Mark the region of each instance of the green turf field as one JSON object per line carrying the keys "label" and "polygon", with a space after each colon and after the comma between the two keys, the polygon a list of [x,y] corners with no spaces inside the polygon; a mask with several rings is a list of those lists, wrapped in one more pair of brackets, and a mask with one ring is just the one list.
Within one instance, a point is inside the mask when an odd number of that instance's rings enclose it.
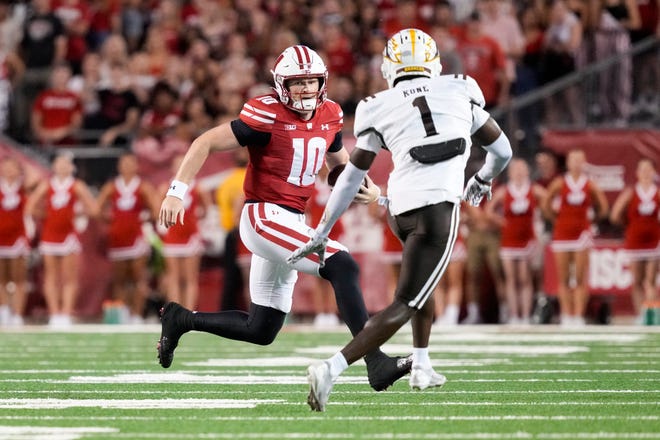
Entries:
{"label": "green turf field", "polygon": [[[316,332],[300,327],[288,327],[270,347],[259,347],[194,333],[183,336],[172,367],[166,371],[157,364],[155,346],[160,327],[77,326],[67,333],[34,327],[21,331],[0,331],[0,439],[72,440],[77,439],[572,439],[660,439],[660,327],[594,327],[569,331],[550,326],[515,329],[504,327],[479,326],[434,330],[431,350],[435,368],[449,378],[443,389],[411,392],[405,379],[383,393],[372,392],[366,381],[364,364],[353,365],[335,386],[325,413],[311,412],[306,404],[306,367],[311,361],[331,355],[348,337],[343,327],[331,332]],[[385,347],[391,354],[405,354],[409,351],[410,332],[405,328]]]}

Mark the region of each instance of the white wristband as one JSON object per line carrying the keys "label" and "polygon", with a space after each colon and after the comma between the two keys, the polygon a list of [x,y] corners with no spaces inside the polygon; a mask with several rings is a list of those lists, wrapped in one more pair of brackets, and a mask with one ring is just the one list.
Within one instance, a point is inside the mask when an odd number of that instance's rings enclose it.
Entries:
{"label": "white wristband", "polygon": [[166,195],[175,197],[181,200],[183,200],[185,196],[189,186],[185,183],[177,180],[173,180],[169,187]]}

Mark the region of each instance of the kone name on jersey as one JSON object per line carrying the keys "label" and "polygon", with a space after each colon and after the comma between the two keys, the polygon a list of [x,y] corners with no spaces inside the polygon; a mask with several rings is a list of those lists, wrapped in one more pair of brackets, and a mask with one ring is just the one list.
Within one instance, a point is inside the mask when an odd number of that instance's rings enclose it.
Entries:
{"label": "kone name on jersey", "polygon": [[417,87],[409,89],[402,90],[404,98],[408,97],[414,94],[429,92],[430,92],[429,87],[425,85],[423,86]]}

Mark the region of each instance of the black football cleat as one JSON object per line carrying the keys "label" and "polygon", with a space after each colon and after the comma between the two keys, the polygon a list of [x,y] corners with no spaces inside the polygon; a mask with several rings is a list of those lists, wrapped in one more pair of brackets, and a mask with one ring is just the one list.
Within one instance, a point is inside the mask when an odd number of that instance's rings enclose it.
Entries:
{"label": "black football cleat", "polygon": [[178,344],[179,338],[190,329],[185,326],[186,314],[190,312],[180,305],[174,302],[170,302],[163,307],[160,311],[162,328],[160,338],[157,347],[159,363],[164,368],[168,368],[172,363],[174,355],[174,351]]}
{"label": "black football cleat", "polygon": [[376,391],[383,391],[395,383],[399,379],[411,371],[412,363],[412,355],[403,357],[401,356],[391,357],[386,355],[382,355],[367,363],[368,380],[371,387]]}

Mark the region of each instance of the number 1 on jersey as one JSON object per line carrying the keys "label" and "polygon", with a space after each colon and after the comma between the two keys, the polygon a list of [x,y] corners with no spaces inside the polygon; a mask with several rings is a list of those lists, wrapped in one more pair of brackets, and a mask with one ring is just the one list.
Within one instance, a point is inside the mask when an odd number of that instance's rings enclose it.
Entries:
{"label": "number 1 on jersey", "polygon": [[417,107],[420,112],[426,133],[426,137],[432,136],[437,134],[437,132],[433,122],[432,115],[425,96],[419,96],[412,101],[412,106]]}

